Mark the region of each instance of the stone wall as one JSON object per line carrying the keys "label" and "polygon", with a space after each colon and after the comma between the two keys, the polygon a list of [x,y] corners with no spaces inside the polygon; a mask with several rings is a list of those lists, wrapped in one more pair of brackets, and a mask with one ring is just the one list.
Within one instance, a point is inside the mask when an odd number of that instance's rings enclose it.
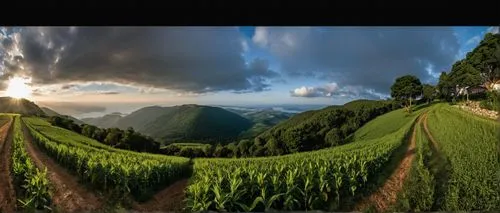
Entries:
{"label": "stone wall", "polygon": [[499,115],[498,112],[481,108],[479,102],[475,101],[471,101],[462,103],[454,106],[459,108],[461,108],[460,109],[468,111],[481,116],[490,118],[495,120],[499,119]]}

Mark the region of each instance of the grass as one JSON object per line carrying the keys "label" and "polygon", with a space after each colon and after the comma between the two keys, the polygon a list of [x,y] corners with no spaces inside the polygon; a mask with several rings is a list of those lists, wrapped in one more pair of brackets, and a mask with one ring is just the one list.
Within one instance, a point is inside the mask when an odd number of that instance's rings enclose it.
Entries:
{"label": "grass", "polygon": [[368,140],[382,137],[385,135],[390,134],[400,129],[403,125],[416,118],[428,105],[421,105],[416,107],[414,112],[412,114],[408,115],[403,109],[399,109],[378,117],[370,121],[355,132],[353,137],[354,141],[364,140]]}
{"label": "grass", "polygon": [[495,210],[500,210],[500,180],[498,174],[500,166],[497,150],[499,123],[497,122],[471,115],[458,109],[453,108],[446,104],[439,104],[436,109],[429,112],[428,125],[432,134],[437,141],[440,147],[439,151],[448,159],[451,165],[447,187],[444,194],[444,198],[437,198],[444,201],[438,208],[441,210],[452,211]]}

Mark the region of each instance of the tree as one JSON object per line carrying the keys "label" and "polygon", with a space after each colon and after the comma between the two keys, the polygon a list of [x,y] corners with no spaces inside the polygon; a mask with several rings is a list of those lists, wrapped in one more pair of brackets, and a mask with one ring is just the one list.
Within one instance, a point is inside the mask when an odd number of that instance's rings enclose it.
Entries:
{"label": "tree", "polygon": [[450,80],[448,75],[446,72],[442,72],[439,78],[439,81],[437,85],[437,88],[439,92],[440,98],[445,98],[443,99],[449,100],[453,90],[453,86],[451,81]]}
{"label": "tree", "polygon": [[432,100],[433,100],[435,96],[435,92],[436,88],[433,86],[428,84],[424,84],[423,87],[423,99],[428,103]]}
{"label": "tree", "polygon": [[412,100],[422,93],[422,86],[420,81],[416,76],[410,75],[406,75],[396,79],[394,84],[391,87],[391,96],[395,98],[397,100],[403,100],[408,101],[408,105],[407,105],[411,113],[411,110]]}
{"label": "tree", "polygon": [[500,82],[500,34],[487,33],[477,47],[468,53],[464,61],[471,65],[480,72],[483,84],[487,89],[491,91],[493,85]]}
{"label": "tree", "polygon": [[[482,83],[481,74],[479,71],[470,64],[464,60],[462,60],[455,63],[452,68],[452,71],[449,76],[452,83],[460,88],[466,88],[479,85]],[[468,93],[466,89],[466,95],[468,101]]]}

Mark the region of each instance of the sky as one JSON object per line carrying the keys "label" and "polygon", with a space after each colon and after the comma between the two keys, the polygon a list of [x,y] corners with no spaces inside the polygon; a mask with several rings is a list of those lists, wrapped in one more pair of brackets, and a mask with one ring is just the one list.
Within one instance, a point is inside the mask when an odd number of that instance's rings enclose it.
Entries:
{"label": "sky", "polygon": [[340,104],[357,99],[383,99],[389,97],[391,85],[397,77],[408,74],[418,76],[423,83],[435,84],[440,72],[449,71],[453,63],[462,58],[478,44],[487,32],[498,33],[498,27],[483,26],[479,27],[245,27],[8,27],[0,27],[0,95],[4,97],[10,78],[25,77],[32,92],[30,99],[41,105],[80,117],[118,111],[128,113],[141,107],[155,105],[168,106],[186,104],[227,105],[243,106],[269,104],[320,104],[327,105]]}

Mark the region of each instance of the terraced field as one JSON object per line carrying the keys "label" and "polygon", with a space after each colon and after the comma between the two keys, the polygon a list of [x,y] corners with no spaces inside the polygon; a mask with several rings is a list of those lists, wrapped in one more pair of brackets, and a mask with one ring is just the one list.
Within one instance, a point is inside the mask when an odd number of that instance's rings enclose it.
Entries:
{"label": "terraced field", "polygon": [[495,134],[500,127],[496,122],[472,116],[444,104],[421,106],[410,115],[398,110],[380,116],[366,124],[353,135],[354,141],[344,145],[326,149],[281,156],[231,159],[203,158],[190,159],[177,157],[133,152],[114,148],[65,129],[54,127],[40,118],[4,114],[0,115],[2,151],[1,185],[2,211],[14,209],[50,209],[67,212],[128,209],[143,211],[192,211],[211,210],[218,211],[317,210],[332,211],[373,210],[378,212],[415,210],[424,211],[491,210],[500,209],[499,165]]}

